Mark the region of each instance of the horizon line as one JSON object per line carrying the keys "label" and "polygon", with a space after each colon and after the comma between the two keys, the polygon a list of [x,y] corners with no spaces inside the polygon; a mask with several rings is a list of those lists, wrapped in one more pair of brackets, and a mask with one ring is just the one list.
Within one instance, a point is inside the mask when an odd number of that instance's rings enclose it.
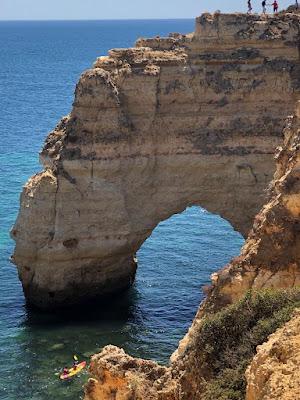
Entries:
{"label": "horizon line", "polygon": [[162,20],[166,21],[170,20],[192,20],[196,18],[197,18],[197,16],[195,17],[184,17],[162,18],[164,17],[159,18],[153,17],[155,18],[116,18],[86,19],[53,19],[0,19],[0,22],[65,22],[86,21],[91,21],[95,22],[100,21],[143,21]]}
{"label": "horizon line", "polygon": [[[144,17],[140,18],[101,18],[97,19],[93,18],[76,18],[72,19],[58,18],[53,18],[48,19],[44,18],[38,19],[0,19],[0,23],[3,22],[67,22],[86,21],[84,22],[90,21],[92,22],[103,21],[159,21],[185,20],[194,20],[203,14],[209,13],[210,14],[214,14],[219,11],[210,12],[204,11],[195,16],[187,17],[152,17],[148,18]],[[219,14],[249,14],[243,11],[230,11],[228,12],[222,12]],[[254,11],[251,15],[261,15],[262,13],[258,11]],[[270,12],[265,15],[273,15],[273,12]],[[280,12],[284,11],[286,9],[282,9]]]}

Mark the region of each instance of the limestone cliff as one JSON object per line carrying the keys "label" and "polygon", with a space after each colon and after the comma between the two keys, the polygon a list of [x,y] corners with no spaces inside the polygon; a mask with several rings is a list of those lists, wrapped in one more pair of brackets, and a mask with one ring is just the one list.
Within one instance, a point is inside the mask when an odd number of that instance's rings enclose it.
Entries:
{"label": "limestone cliff", "polygon": [[[213,286],[207,298],[200,308],[188,333],[171,359],[171,364],[166,368],[146,361],[133,359],[116,347],[108,346],[99,354],[92,358],[91,371],[93,377],[86,386],[86,400],[132,399],[175,400],[229,399],[242,397],[206,397],[207,384],[215,379],[214,369],[226,379],[234,380],[236,371],[225,366],[240,362],[237,353],[248,360],[249,354],[247,347],[263,343],[267,335],[287,320],[294,304],[300,305],[300,255],[299,251],[300,193],[300,101],[294,116],[290,117],[284,130],[284,141],[276,155],[277,167],[274,178],[269,188],[269,200],[255,219],[253,228],[239,257],[222,271],[213,276]],[[298,354],[293,352],[299,342],[299,317],[272,338],[270,342],[262,347],[247,372],[248,382],[247,400],[295,399],[299,397],[299,380],[296,376],[298,368]],[[297,287],[294,294],[279,291],[279,295],[257,295],[257,299],[245,298],[241,303],[237,302],[249,289],[290,288]],[[284,397],[283,392],[289,386],[291,397]],[[278,343],[282,343],[282,352],[278,350],[273,339]],[[294,327],[288,345],[290,326]],[[288,376],[279,383],[280,377],[286,373]],[[281,357],[286,357],[288,365],[281,365],[285,362]],[[119,378],[122,382],[122,391],[118,386]],[[290,311],[281,313],[286,306]],[[223,307],[231,303],[235,303],[229,307]],[[277,341],[278,335],[284,338]],[[269,397],[273,393],[278,397]],[[147,391],[148,397],[143,395]]]}
{"label": "limestone cliff", "polygon": [[206,311],[214,310],[226,304],[234,302],[249,289],[259,289],[268,287],[285,288],[300,285],[300,271],[299,267],[300,255],[300,218],[300,195],[299,191],[300,167],[300,156],[299,152],[300,140],[300,102],[298,102],[296,114],[288,118],[284,133],[284,141],[283,146],[278,148],[276,153],[277,167],[274,178],[269,188],[270,200],[255,218],[253,227],[239,257],[234,260],[220,272],[213,275],[213,284],[209,298],[206,305]]}
{"label": "limestone cliff", "polygon": [[229,304],[236,302],[249,290],[257,290],[269,288],[283,289],[300,286],[300,263],[299,242],[300,238],[298,226],[300,221],[300,192],[299,188],[300,144],[300,102],[297,102],[296,114],[288,118],[284,133],[284,145],[278,148],[276,156],[277,166],[273,181],[269,187],[269,200],[255,218],[253,227],[242,250],[240,255],[221,271],[212,275],[212,286],[205,301],[200,307],[191,327],[187,335],[181,342],[172,359],[189,365],[188,372],[184,373],[188,382],[197,375],[196,371],[198,367],[195,363],[195,340],[197,343],[197,333],[201,327],[203,316],[217,311]]}
{"label": "limestone cliff", "polygon": [[246,374],[248,382],[246,400],[294,400],[300,398],[300,378],[299,374],[300,360],[300,312],[298,309],[293,319],[286,325],[271,336],[268,342],[259,347],[256,355],[248,369]]}
{"label": "limestone cliff", "polygon": [[[13,260],[17,265],[27,300],[38,307],[47,308],[73,304],[123,289],[132,283],[136,269],[134,255],[159,222],[191,205],[199,205],[225,218],[244,235],[248,233],[255,215],[263,203],[264,191],[274,172],[273,152],[280,143],[284,118],[291,113],[300,88],[298,43],[299,27],[299,15],[289,13],[276,16],[206,14],[196,19],[195,33],[187,35],[172,34],[169,38],[139,39],[135,48],[111,50],[108,56],[99,58],[91,69],[82,75],[76,89],[73,110],[48,137],[41,153],[41,160],[45,170],[30,179],[23,190],[19,215],[12,232],[16,245]],[[222,299],[227,294],[223,288]],[[290,269],[294,268],[290,259]]]}

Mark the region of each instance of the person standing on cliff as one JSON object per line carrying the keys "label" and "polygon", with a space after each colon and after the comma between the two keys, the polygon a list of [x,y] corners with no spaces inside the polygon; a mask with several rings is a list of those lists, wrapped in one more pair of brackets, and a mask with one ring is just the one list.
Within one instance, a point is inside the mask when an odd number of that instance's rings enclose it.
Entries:
{"label": "person standing on cliff", "polygon": [[263,14],[266,14],[266,10],[267,12],[266,7],[266,0],[263,0],[262,2],[262,6]]}
{"label": "person standing on cliff", "polygon": [[278,12],[278,6],[279,8],[278,3],[276,0],[272,3],[273,8],[273,12],[276,13]]}
{"label": "person standing on cliff", "polygon": [[248,0],[248,13],[249,15],[252,11],[252,7],[251,0]]}

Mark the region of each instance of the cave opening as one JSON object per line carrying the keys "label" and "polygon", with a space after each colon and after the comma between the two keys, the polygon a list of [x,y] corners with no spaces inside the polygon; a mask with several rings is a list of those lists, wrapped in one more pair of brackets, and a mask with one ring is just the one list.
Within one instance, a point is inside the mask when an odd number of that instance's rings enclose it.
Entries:
{"label": "cave opening", "polygon": [[[139,332],[142,338],[143,346],[148,346],[147,353],[151,358],[165,362],[176,348],[180,339],[184,336],[194,317],[198,307],[204,296],[202,287],[210,283],[210,275],[221,268],[234,257],[238,255],[244,242],[242,235],[235,231],[230,224],[219,216],[211,213],[202,208],[194,206],[188,208],[180,214],[176,214],[159,224],[142,246],[138,252],[138,269],[134,288],[138,294],[138,307],[143,323],[143,331]],[[151,343],[156,345],[151,347]]]}

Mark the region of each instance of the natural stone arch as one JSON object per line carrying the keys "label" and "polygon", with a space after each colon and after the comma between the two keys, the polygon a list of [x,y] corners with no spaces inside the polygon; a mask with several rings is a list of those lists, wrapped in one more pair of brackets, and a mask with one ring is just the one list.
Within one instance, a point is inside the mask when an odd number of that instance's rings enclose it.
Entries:
{"label": "natural stone arch", "polygon": [[[30,302],[44,308],[71,304],[117,291],[126,287],[133,281],[136,268],[133,256],[159,222],[192,205],[198,205],[228,220],[234,228],[246,235],[254,216],[263,203],[264,191],[274,172],[273,152],[280,141],[284,118],[293,110],[295,93],[298,87],[297,72],[299,67],[297,41],[298,21],[295,17],[280,17],[286,21],[283,27],[279,25],[273,43],[269,33],[272,19],[260,20],[259,16],[218,15],[214,16],[206,15],[197,20],[196,34],[169,38],[139,41],[135,49],[114,50],[96,61],[94,68],[83,74],[77,86],[73,110],[48,137],[40,157],[46,170],[30,179],[23,191],[19,216],[12,233],[17,245],[13,258],[18,267],[26,296]],[[264,43],[264,33],[269,41]]]}
{"label": "natural stone arch", "polygon": [[[48,171],[34,178],[34,182],[38,183],[34,189],[27,185],[22,203],[27,213],[25,217],[30,230],[25,233],[24,248],[21,241],[15,255],[21,250],[23,256],[29,254],[25,265],[21,268],[23,284],[30,280],[30,285],[26,287],[28,297],[40,306],[44,305],[44,296],[48,299],[62,302],[95,296],[113,291],[121,289],[133,282],[136,267],[134,260],[134,255],[155,228],[159,222],[181,212],[188,206],[199,205],[211,212],[220,215],[241,231],[245,231],[258,206],[257,199],[266,183],[262,182],[260,188],[247,169],[243,180],[235,159],[229,160],[221,157],[219,161],[214,158],[211,162],[205,157],[185,155],[179,157],[157,156],[155,160],[139,159],[109,161],[110,169],[115,165],[117,181],[111,182],[104,180],[102,173],[107,171],[104,161],[99,170],[95,165],[91,181],[89,169],[76,178],[76,185],[63,176],[55,177]],[[30,252],[35,245],[36,236],[32,236],[34,221],[42,221],[42,227],[39,223],[39,247],[34,254],[38,256],[38,265]],[[23,230],[18,219],[14,232],[17,236]],[[35,279],[47,286],[44,290],[34,285]],[[250,198],[245,195],[250,188],[257,195]],[[218,174],[211,174],[212,163],[214,171],[218,170]],[[266,167],[271,167],[271,161]],[[73,170],[72,177],[76,176]],[[174,169],[179,172],[174,174]]]}

